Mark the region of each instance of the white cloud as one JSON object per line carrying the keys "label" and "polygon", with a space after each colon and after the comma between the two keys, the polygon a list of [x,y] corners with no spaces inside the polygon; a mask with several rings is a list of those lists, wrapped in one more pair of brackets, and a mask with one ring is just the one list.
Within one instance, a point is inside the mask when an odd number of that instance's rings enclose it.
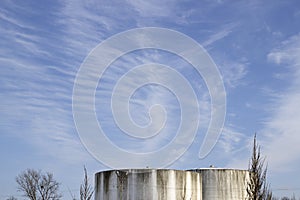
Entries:
{"label": "white cloud", "polygon": [[248,167],[249,157],[247,154],[250,153],[250,152],[252,145],[253,138],[247,134],[243,131],[239,131],[241,128],[230,125],[226,125],[223,129],[221,136],[216,147],[216,151],[220,154],[223,155],[218,158],[219,163],[223,163],[224,167],[230,168],[234,168],[245,169]]}
{"label": "white cloud", "polygon": [[216,42],[216,41],[221,40],[228,36],[233,30],[235,28],[238,26],[238,23],[231,23],[227,24],[221,27],[221,30],[214,33],[210,35],[210,36],[207,40],[202,43],[203,46],[205,47],[211,45]]}
{"label": "white cloud", "polygon": [[228,88],[234,88],[236,87],[244,84],[242,80],[246,75],[248,71],[247,68],[248,63],[246,59],[242,59],[239,61],[233,61],[227,60],[229,61],[224,61],[221,63],[220,64],[219,68],[221,72],[224,83],[227,87]]}
{"label": "white cloud", "polygon": [[[27,14],[29,15],[37,11],[27,10],[11,3],[10,8],[1,14],[5,22],[5,28],[0,30],[1,35],[5,36],[1,41],[3,45],[0,52],[1,76],[0,84],[1,94],[0,116],[1,120],[1,129],[12,137],[23,141],[38,150],[39,154],[61,160],[65,163],[77,163],[88,159],[87,152],[83,149],[74,129],[71,108],[72,87],[76,69],[76,58],[69,60],[65,60],[66,50],[73,48],[61,38],[65,37],[57,32],[46,29],[42,31],[37,22],[33,27],[33,22],[24,18],[16,17],[18,13]],[[54,23],[60,18],[55,14],[51,16]]]}
{"label": "white cloud", "polygon": [[241,143],[243,143],[246,137],[245,134],[236,131],[231,128],[227,127],[225,127],[222,132],[222,134],[219,141],[218,142],[220,146],[224,151],[226,153],[234,153],[240,150],[238,149],[240,148],[245,148],[244,146],[240,147],[241,145]]}
{"label": "white cloud", "polygon": [[300,59],[300,35],[298,34],[283,42],[281,46],[269,53],[268,58],[270,61],[287,68],[285,69],[290,72],[287,80],[290,85],[288,89],[276,97],[269,107],[273,108],[270,118],[266,122],[263,131],[267,138],[263,141],[264,150],[267,154],[271,169],[276,170],[295,170],[299,168],[299,164],[300,158],[299,154],[300,150],[300,128],[299,124],[300,118],[300,108],[299,104],[300,100]]}
{"label": "white cloud", "polygon": [[171,17],[169,16],[173,14],[172,12],[172,9],[174,6],[175,1],[173,0],[168,0],[163,2],[159,0],[151,0],[147,1],[139,0],[128,0],[128,3],[133,6],[136,11],[138,11],[141,16],[146,17],[155,17],[153,16],[160,17],[164,17],[166,16]]}

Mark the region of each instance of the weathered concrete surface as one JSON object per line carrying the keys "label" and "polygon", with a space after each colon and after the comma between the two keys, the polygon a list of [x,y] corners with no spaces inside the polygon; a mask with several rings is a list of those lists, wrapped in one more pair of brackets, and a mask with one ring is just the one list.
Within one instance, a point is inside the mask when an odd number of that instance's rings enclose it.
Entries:
{"label": "weathered concrete surface", "polygon": [[247,186],[247,183],[249,179],[249,172],[246,170],[227,169],[212,168],[202,169],[193,170],[201,174],[202,182],[202,200],[240,200],[245,199],[247,194],[246,190]]}
{"label": "weathered concrete surface", "polygon": [[191,200],[241,200],[246,198],[246,192],[247,182],[249,178],[249,172],[245,170],[225,169],[213,168],[208,168],[204,169],[198,169],[185,171],[181,170],[153,169],[137,169],[115,170],[99,172],[95,176],[95,200]]}
{"label": "weathered concrete surface", "polygon": [[159,169],[129,169],[127,170],[116,170],[100,172],[95,175],[95,200],[181,200],[186,199],[201,200],[201,178],[199,173],[190,171],[171,170]]}

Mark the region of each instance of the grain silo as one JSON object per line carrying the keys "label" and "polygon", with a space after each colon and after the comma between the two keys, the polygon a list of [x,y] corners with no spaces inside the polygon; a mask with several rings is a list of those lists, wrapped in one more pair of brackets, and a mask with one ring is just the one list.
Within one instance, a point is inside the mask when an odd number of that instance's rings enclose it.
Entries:
{"label": "grain silo", "polygon": [[128,169],[124,170],[115,170],[99,172],[95,176],[95,200],[165,200],[186,199],[201,200],[201,178],[199,173],[190,171],[158,169]]}
{"label": "grain silo", "polygon": [[95,200],[191,200],[238,200],[245,199],[246,195],[246,187],[249,174],[247,170],[224,169],[214,168],[205,168],[207,169],[184,170],[154,169],[130,169],[103,171],[95,174]]}
{"label": "grain silo", "polygon": [[214,168],[204,168],[200,169],[193,170],[191,171],[196,171],[201,174],[202,184],[202,199],[205,200],[240,200],[245,199],[247,194],[246,190],[247,186],[247,182],[249,179],[249,171],[247,170],[228,169]]}

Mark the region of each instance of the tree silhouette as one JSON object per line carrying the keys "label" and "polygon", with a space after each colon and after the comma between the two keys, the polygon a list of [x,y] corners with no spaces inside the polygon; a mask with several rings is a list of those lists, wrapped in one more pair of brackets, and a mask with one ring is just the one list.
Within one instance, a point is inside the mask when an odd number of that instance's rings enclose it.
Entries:
{"label": "tree silhouette", "polygon": [[256,137],[256,133],[254,137],[254,138],[252,154],[249,167],[249,179],[247,187],[247,199],[250,200],[271,200],[272,198],[272,193],[270,189],[266,179],[267,171],[267,167],[264,167],[265,159],[261,157],[260,148],[261,147],[257,144]]}
{"label": "tree silhouette", "polygon": [[88,180],[87,171],[85,167],[84,168],[84,180],[80,187],[80,200],[90,200],[92,197],[94,191],[93,190],[91,185],[89,184]]}
{"label": "tree silhouette", "polygon": [[41,171],[37,171],[33,169],[27,169],[27,170],[23,172],[16,177],[16,181],[18,185],[18,190],[24,193],[23,194],[23,195],[31,200],[58,200],[61,198],[61,194],[59,192],[59,183],[53,178],[53,174],[48,172],[44,174],[41,173]]}

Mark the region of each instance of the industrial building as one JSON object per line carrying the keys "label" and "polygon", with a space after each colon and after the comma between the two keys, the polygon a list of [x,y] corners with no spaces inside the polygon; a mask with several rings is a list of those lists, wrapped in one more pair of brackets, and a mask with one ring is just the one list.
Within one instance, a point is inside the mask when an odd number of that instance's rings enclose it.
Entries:
{"label": "industrial building", "polygon": [[135,169],[113,170],[99,172],[95,174],[95,200],[240,200],[245,199],[247,192],[246,193],[247,182],[249,178],[249,172],[245,170],[227,169],[213,168],[200,168],[202,169],[184,170],[158,169]]}

